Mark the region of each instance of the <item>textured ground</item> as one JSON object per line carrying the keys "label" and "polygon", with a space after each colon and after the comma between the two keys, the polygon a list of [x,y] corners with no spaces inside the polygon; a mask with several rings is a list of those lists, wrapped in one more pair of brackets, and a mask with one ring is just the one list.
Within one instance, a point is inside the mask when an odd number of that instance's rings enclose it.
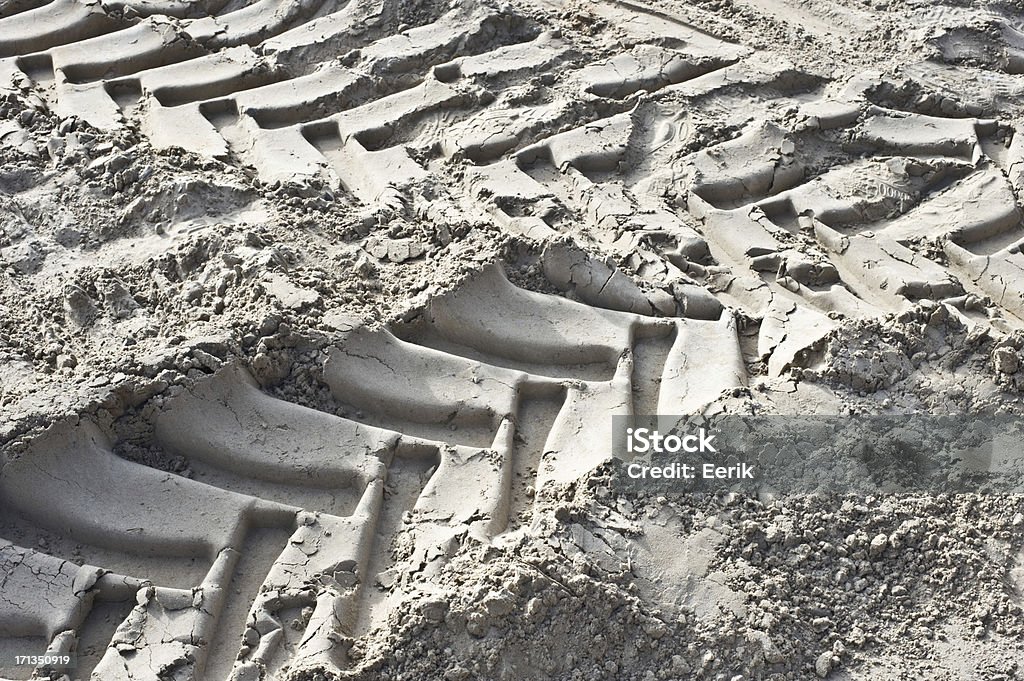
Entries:
{"label": "textured ground", "polygon": [[243,0],[0,0],[0,679],[58,678],[66,671],[12,664],[14,655],[74,652],[73,679],[302,679],[1014,679],[1024,675],[1024,498],[1010,495],[759,496],[635,491],[608,461],[611,414],[1019,414],[1024,377],[1024,229],[1020,196],[1024,188],[1024,11],[1011,2],[704,0],[686,3]]}

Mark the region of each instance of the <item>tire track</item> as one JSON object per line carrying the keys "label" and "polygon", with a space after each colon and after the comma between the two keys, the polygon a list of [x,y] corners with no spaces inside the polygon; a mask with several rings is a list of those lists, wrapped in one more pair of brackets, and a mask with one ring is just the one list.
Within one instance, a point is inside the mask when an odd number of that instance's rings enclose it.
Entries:
{"label": "tire track", "polygon": [[[1023,139],[1016,125],[987,117],[991,105],[944,103],[964,68],[979,70],[968,96],[990,102],[1019,95],[1020,50],[1006,49],[1001,63],[965,67],[952,39],[938,38],[943,58],[906,66],[916,97],[886,91],[875,74],[832,83],[769,51],[730,43],[638,2],[609,2],[564,15],[558,3],[420,12],[401,32],[388,30],[403,8],[393,2],[130,3],[123,6],[26,0],[0,9],[0,71],[29,76],[55,111],[105,130],[137,130],[157,149],[177,148],[253,169],[265,185],[325,182],[371,213],[403,214],[423,190],[452,210],[443,219],[480,218],[541,247],[544,274],[574,300],[516,288],[497,265],[482,270],[406,323],[342,333],[322,372],[345,419],[271,398],[242,367],[227,367],[169,402],[154,421],[153,446],[191,462],[195,480],[121,460],[95,424],[59,425],[0,471],[3,524],[0,649],[29,644],[52,652],[111,645],[88,661],[96,680],[162,673],[185,679],[287,678],[306,669],[350,669],[349,648],[403,601],[409,570],[439,576],[449,547],[469,539],[486,542],[531,524],[533,499],[588,472],[608,459],[607,415],[696,412],[747,381],[745,360],[762,360],[770,375],[781,375],[837,326],[836,317],[871,318],[935,299],[994,320],[1024,321],[1021,208]],[[736,311],[757,322],[756,357],[744,357],[737,338]],[[663,284],[659,294],[641,288],[625,272]],[[775,15],[785,3],[756,1],[752,11]],[[619,269],[591,258],[579,247],[612,255]],[[1006,24],[1007,46],[1019,38]]]}
{"label": "tire track", "polygon": [[[152,445],[188,461],[197,481],[120,459],[96,425],[58,426],[0,472],[3,508],[20,511],[30,523],[68,535],[73,541],[109,547],[103,568],[78,567],[65,557],[5,544],[7,579],[41,582],[36,588],[16,581],[3,588],[0,635],[46,641],[50,651],[92,648],[93,679],[172,673],[187,679],[281,678],[318,666],[341,670],[352,666],[346,652],[355,639],[377,627],[406,596],[408,570],[439,575],[451,541],[488,541],[532,522],[532,500],[552,485],[570,482],[610,458],[606,417],[642,409],[690,410],[743,382],[742,374],[707,377],[687,356],[717,329],[728,333],[714,341],[740,350],[728,322],[662,318],[606,310],[514,287],[494,265],[425,307],[418,320],[375,331],[358,328],[341,338],[324,366],[324,380],[338,400],[363,410],[359,422],[312,410],[265,395],[242,367],[229,366],[168,401],[153,419]],[[189,584],[167,585],[163,575],[131,574],[140,567],[129,555],[149,553],[175,558],[199,556],[208,561]],[[45,568],[25,572],[15,566],[26,560],[52,566],[58,580],[47,581]],[[126,619],[113,632],[109,618],[131,606]],[[94,651],[103,636],[112,644],[101,657]],[[419,424],[418,435],[397,427]],[[332,506],[339,494],[353,503]],[[54,593],[39,601],[39,587]]]}
{"label": "tire track", "polygon": [[[567,233],[589,245],[608,244],[625,233],[656,231],[689,252],[684,265],[658,252],[671,275],[685,282],[688,264],[701,265],[702,252],[733,271],[738,283],[720,297],[756,319],[791,300],[819,319],[833,310],[855,316],[883,314],[925,297],[958,301],[970,293],[988,298],[990,311],[1021,314],[1015,285],[1018,208],[995,189],[1002,213],[977,231],[911,229],[907,223],[961,186],[968,195],[975,176],[998,164],[1007,128],[964,111],[923,111],[887,100],[870,73],[825,93],[819,79],[770,54],[724,41],[653,7],[627,1],[597,5],[588,11],[620,40],[615,49],[599,51],[574,32],[546,28],[524,7],[456,9],[424,16],[400,34],[388,34],[381,21],[398,10],[391,2],[293,3],[281,0],[190,8],[174,3],[133,7],[132,19],[98,6],[58,0],[48,4],[12,3],[0,20],[0,55],[37,80],[58,112],[85,118],[102,129],[137,125],[157,147],[184,145],[195,153],[252,166],[266,183],[325,180],[373,210],[404,212],[414,188],[426,184],[469,213],[480,212],[511,233],[543,241]],[[673,108],[695,103],[702,109],[759,98],[767,108],[795,104],[795,122],[746,121],[737,137],[678,154],[686,139]],[[1016,73],[1017,35],[1012,18],[988,11],[1006,43],[1006,59],[987,64],[968,37],[940,32],[934,39],[942,59],[907,66],[918,88],[942,88],[942,72],[978,59],[992,76]],[[948,262],[927,262],[919,242],[936,238]],[[466,162],[464,180],[451,182],[439,171],[451,161]],[[785,3],[754,3],[752,10],[772,17]],[[644,161],[653,156],[671,158],[668,168],[656,169]],[[941,23],[944,8],[918,18]],[[648,130],[677,131],[654,139]]]}

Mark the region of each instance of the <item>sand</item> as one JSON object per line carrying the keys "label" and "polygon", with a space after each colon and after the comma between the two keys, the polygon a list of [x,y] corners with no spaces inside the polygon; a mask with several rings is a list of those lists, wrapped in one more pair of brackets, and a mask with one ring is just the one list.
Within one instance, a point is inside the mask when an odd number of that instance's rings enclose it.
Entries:
{"label": "sand", "polygon": [[[1024,386],[1024,165],[1024,15],[1013,4],[990,2],[723,0],[636,2],[309,0],[150,1],[0,0],[0,679],[279,681],[375,680],[1014,679],[1024,672],[1024,497],[1000,480],[1019,480],[1015,423]],[[952,415],[963,423],[1005,418],[998,476],[917,490],[780,492],[641,485],[628,479],[611,417],[654,414],[758,417]],[[786,455],[828,468],[827,443],[796,442]],[[15,655],[68,656],[74,663],[16,662]],[[936,446],[941,429],[903,444]]]}

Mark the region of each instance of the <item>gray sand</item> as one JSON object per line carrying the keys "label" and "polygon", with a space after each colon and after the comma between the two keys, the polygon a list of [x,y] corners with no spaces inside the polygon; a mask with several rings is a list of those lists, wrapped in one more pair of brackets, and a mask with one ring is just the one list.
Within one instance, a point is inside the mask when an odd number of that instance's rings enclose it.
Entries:
{"label": "gray sand", "polygon": [[[225,0],[0,0],[0,677],[126,681],[498,680],[1015,679],[1024,673],[1024,496],[1009,494],[746,494],[645,489],[624,480],[612,431],[612,415],[1020,415],[1024,376],[1024,129],[1024,14],[1013,3],[837,0],[570,1]],[[42,654],[74,658],[74,668],[14,660]]]}

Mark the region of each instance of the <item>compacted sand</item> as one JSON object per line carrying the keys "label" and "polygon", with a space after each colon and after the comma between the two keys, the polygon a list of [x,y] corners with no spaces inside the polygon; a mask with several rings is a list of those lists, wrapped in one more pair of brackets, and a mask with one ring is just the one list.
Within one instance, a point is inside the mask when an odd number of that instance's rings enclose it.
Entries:
{"label": "compacted sand", "polygon": [[[1024,12],[1013,2],[894,0],[499,1],[297,0],[0,0],[0,678],[199,681],[488,680],[1016,679],[1024,676],[1024,497],[972,477],[947,488],[752,493],[628,481],[613,434],[612,415],[953,415],[962,419],[1018,415],[1024,382],[1024,128]],[[829,434],[780,449],[829,470]],[[945,431],[925,424],[899,446],[941,446]],[[1005,469],[1019,471],[1017,431],[1010,420]]]}

